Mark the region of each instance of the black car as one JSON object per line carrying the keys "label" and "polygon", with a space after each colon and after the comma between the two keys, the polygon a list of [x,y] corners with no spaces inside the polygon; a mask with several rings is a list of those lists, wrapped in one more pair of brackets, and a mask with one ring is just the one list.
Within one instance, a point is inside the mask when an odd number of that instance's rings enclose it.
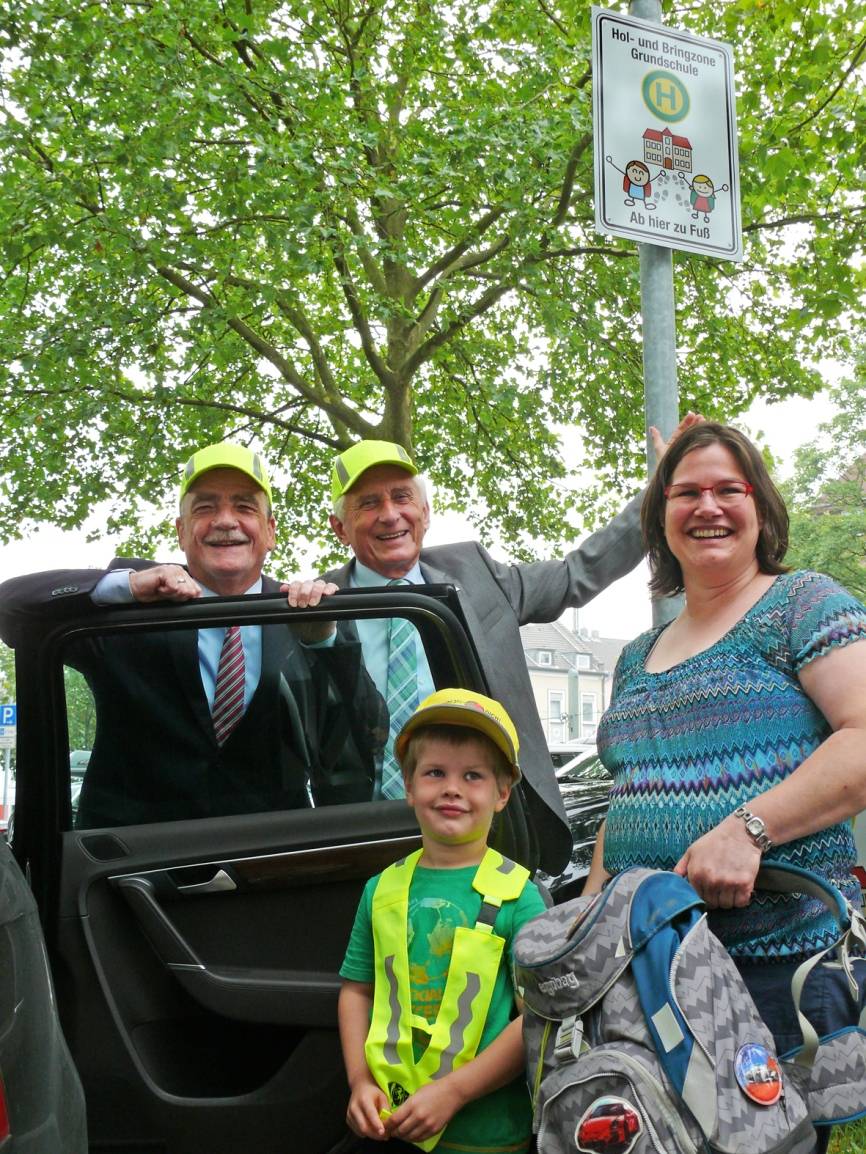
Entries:
{"label": "black car", "polygon": [[26,1151],[30,1154],[87,1154],[85,1103],[81,1086],[61,1029],[36,904],[26,881],[4,839],[0,837],[0,1151]]}
{"label": "black car", "polygon": [[[238,789],[211,794],[208,783],[167,798],[174,776],[191,781],[177,739],[162,742],[158,715],[147,735],[128,732],[108,686],[94,676],[94,662],[149,653],[156,633],[177,635],[232,622],[285,630],[328,619],[343,627],[362,618],[405,616],[419,629],[435,683],[486,691],[486,680],[452,588],[414,586],[411,591],[345,591],[328,600],[327,610],[289,610],[281,597],[205,598],[185,605],[124,606],[71,617],[62,597],[49,615],[9,621],[0,614],[3,636],[15,646],[18,707],[17,797],[13,851],[29,875],[42,917],[64,1029],[85,1090],[92,1149],[109,1154],[282,1154],[293,1148],[319,1154],[342,1148],[348,1095],[336,1027],[337,973],[365,879],[419,845],[411,810],[401,802],[371,800],[367,743],[348,722],[353,703],[329,698],[325,705],[334,722],[316,736],[318,754],[309,756],[301,788],[281,780],[264,794],[260,764],[234,769]],[[544,850],[561,834],[564,820],[552,767],[548,778],[522,782],[494,831],[497,848],[532,867],[545,864]],[[105,783],[140,763],[147,786],[137,798],[129,785],[110,798]],[[282,725],[297,730],[297,711],[288,692]],[[80,762],[70,769],[70,752],[90,751],[83,779]],[[161,668],[154,668],[142,694],[159,687]]]}
{"label": "black car", "polygon": [[558,903],[579,894],[590,865],[598,829],[607,812],[609,792],[613,781],[593,747],[592,751],[584,751],[584,755],[574,757],[555,770],[572,837],[572,853],[570,862],[561,873],[544,879]]}

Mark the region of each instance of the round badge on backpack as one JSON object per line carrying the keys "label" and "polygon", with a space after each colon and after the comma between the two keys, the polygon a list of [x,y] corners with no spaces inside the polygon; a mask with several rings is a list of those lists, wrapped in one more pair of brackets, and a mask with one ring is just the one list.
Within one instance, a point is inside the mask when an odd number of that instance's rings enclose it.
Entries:
{"label": "round badge on backpack", "polygon": [[757,1043],[745,1043],[737,1052],[734,1064],[735,1077],[740,1088],[749,1099],[758,1105],[767,1106],[775,1104],[780,1098],[782,1091],[782,1082],[781,1073],[777,1059],[764,1045]]}

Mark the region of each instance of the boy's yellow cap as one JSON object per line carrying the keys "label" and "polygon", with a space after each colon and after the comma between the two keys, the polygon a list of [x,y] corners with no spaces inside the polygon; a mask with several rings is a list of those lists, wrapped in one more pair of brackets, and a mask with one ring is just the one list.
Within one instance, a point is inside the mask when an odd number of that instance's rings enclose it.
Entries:
{"label": "boy's yellow cap", "polygon": [[419,471],[404,447],[392,442],[374,440],[364,440],[355,444],[335,458],[332,468],[331,479],[331,491],[332,503],[336,501],[351,488],[365,471],[377,465],[390,464],[400,467],[411,475],[416,475]]}
{"label": "boy's yellow cap", "polygon": [[403,726],[395,741],[394,747],[397,758],[402,762],[411,733],[420,727],[432,725],[453,725],[476,729],[485,735],[502,751],[512,768],[514,785],[520,780],[521,774],[518,762],[519,740],[515,727],[504,707],[496,700],[476,692],[455,688],[440,690],[427,697]]}
{"label": "boy's yellow cap", "polygon": [[190,487],[201,474],[216,468],[234,468],[246,474],[266,493],[269,504],[273,503],[270,483],[264,460],[258,453],[244,446],[228,442],[220,442],[197,451],[188,459],[183,468],[179,495],[181,501]]}

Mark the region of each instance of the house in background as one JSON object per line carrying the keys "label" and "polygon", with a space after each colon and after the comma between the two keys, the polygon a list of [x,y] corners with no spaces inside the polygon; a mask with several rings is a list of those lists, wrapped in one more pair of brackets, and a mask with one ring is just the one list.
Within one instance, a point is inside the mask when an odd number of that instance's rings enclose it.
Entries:
{"label": "house in background", "polygon": [[603,638],[582,628],[575,632],[560,621],[552,623],[521,626],[521,637],[536,706],[550,747],[577,740],[594,741],[599,718],[609,702],[612,676],[619,654],[627,641]]}

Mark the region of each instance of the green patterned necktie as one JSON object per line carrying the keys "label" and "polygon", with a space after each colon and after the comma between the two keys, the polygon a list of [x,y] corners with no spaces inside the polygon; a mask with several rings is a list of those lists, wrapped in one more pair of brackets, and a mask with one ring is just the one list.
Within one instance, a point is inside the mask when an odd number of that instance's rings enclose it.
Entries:
{"label": "green patterned necktie", "polygon": [[[401,768],[393,753],[394,740],[407,720],[414,712],[418,704],[416,630],[405,618],[394,617],[390,620],[388,636],[388,661],[386,695],[386,703],[390,717],[388,741],[383,760],[382,779],[378,796],[388,799],[405,797]],[[388,585],[411,584],[403,579],[391,580]]]}

